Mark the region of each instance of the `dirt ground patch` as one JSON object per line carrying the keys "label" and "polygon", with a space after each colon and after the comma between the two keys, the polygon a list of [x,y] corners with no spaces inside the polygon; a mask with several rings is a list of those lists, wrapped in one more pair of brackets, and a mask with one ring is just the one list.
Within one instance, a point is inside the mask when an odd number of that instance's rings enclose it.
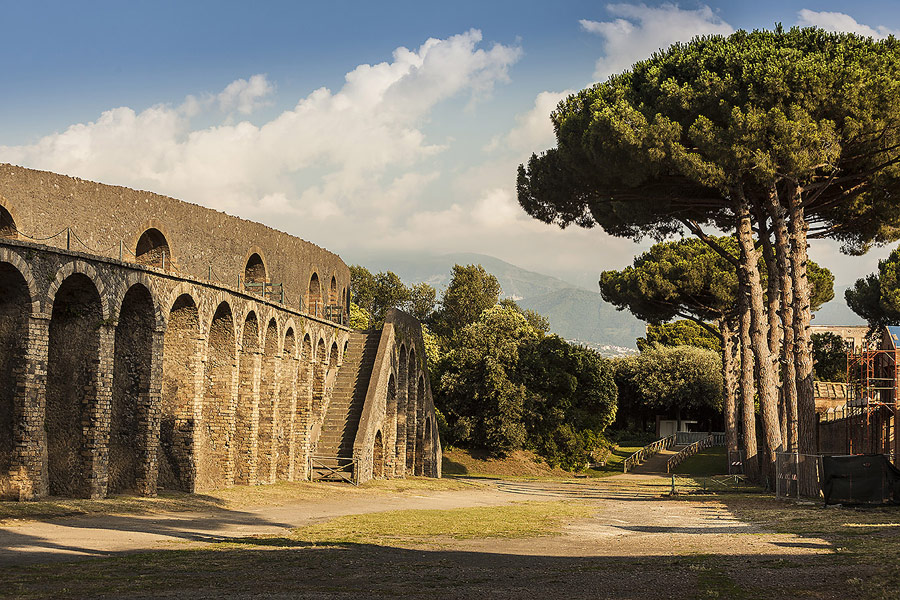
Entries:
{"label": "dirt ground patch", "polygon": [[[0,529],[0,541],[15,558],[40,550],[37,560],[0,569],[0,597],[139,597],[248,598],[350,598],[373,596],[424,598],[673,598],[813,598],[846,600],[883,597],[865,583],[873,572],[860,555],[849,554],[831,526],[815,528],[817,512],[802,510],[795,521],[778,521],[777,515],[797,512],[760,495],[663,497],[670,482],[660,476],[630,475],[598,480],[521,481],[499,480],[463,490],[418,490],[411,493],[385,493],[362,499],[354,495],[217,513],[216,518],[195,514],[79,518]],[[515,519],[509,508],[524,502],[544,507],[576,505],[588,508],[541,526],[538,536],[453,536],[454,511],[478,506],[478,519]],[[388,539],[374,534],[367,519],[351,520],[327,534],[336,516],[372,514],[375,520],[427,524],[427,528],[410,525],[404,535]],[[86,548],[99,539],[91,553],[104,557],[67,563],[79,555],[71,549]],[[298,526],[318,524],[319,536],[305,538]],[[874,520],[878,532],[886,531],[892,512]],[[858,517],[850,533],[869,529]],[[48,544],[69,547],[51,554]]]}

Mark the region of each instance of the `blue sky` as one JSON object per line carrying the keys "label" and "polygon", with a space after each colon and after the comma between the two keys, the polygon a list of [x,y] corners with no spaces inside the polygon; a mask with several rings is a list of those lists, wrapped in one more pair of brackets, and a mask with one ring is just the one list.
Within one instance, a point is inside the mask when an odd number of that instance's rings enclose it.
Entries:
{"label": "blue sky", "polygon": [[[646,246],[613,239],[598,231],[558,230],[532,221],[516,207],[514,195],[515,167],[532,153],[554,145],[547,115],[561,96],[623,69],[659,47],[697,34],[808,23],[877,36],[900,31],[900,12],[893,1],[799,2],[795,1],[640,3],[502,1],[486,2],[92,2],[1,2],[0,51],[7,58],[0,76],[0,160],[163,193],[267,223],[334,250],[352,262],[425,252],[481,251],[529,268],[589,284],[601,269],[621,267]],[[842,258],[832,244],[815,244],[812,257],[835,270],[839,286],[872,269],[885,249],[857,259]]]}

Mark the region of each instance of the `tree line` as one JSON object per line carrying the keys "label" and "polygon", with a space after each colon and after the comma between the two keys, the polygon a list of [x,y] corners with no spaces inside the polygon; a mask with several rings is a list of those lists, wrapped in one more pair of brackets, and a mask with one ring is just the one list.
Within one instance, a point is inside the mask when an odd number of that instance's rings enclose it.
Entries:
{"label": "tree line", "polygon": [[497,279],[480,265],[454,266],[449,283],[438,302],[436,290],[427,284],[404,285],[398,276],[390,271],[373,275],[364,267],[352,266],[352,314],[362,315],[355,328],[379,327],[388,308],[402,308],[422,321],[436,410],[444,443],[502,456],[519,449],[532,450],[552,465],[570,469],[584,467],[608,446],[603,431],[615,420],[617,391],[611,362],[589,348],[573,345],[550,333],[547,318],[518,306],[513,300],[500,298],[501,288]]}
{"label": "tree line", "polygon": [[[672,258],[669,272],[653,274],[665,300],[671,282],[671,316],[696,317],[721,341],[723,355],[724,413],[729,451],[738,452],[737,414],[742,413],[744,467],[747,474],[771,477],[777,451],[817,452],[810,318],[818,285],[807,250],[809,238],[830,238],[842,242],[845,253],[857,254],[900,237],[900,203],[896,203],[900,174],[900,42],[892,38],[881,40],[811,28],[784,30],[779,26],[773,31],[740,31],[728,36],[706,36],[662,50],[624,72],[564,99],[551,116],[558,145],[518,167],[518,202],[534,218],[561,226],[599,227],[612,235],[636,239],[681,236],[691,258]],[[641,299],[626,306],[657,321],[660,306]],[[802,493],[817,494],[816,473],[808,468],[800,473]],[[618,292],[616,277],[609,276],[600,284],[610,299]],[[755,448],[755,403],[759,402],[762,448]],[[712,269],[728,276],[704,288],[702,280]],[[680,295],[680,283],[698,294]],[[725,237],[711,235],[711,229],[731,234]]]}

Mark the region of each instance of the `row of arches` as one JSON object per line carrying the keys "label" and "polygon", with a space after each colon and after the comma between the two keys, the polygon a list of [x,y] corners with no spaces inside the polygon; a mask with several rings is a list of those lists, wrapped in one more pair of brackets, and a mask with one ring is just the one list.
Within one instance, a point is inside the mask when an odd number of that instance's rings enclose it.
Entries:
{"label": "row of arches", "polygon": [[[339,322],[345,322],[349,312],[349,289],[345,286],[339,289],[336,273],[331,275],[330,282],[320,282],[319,273],[314,271],[311,275],[306,291],[300,301],[302,311],[315,316],[327,318]],[[140,265],[166,269],[172,265],[173,255],[169,242],[164,233],[158,227],[148,227],[138,238],[133,251],[134,262]],[[244,289],[269,298],[274,293],[264,259],[260,252],[251,252],[245,264],[241,281]],[[18,232],[12,213],[0,204],[0,238],[14,239],[18,238]]]}
{"label": "row of arches", "polygon": [[389,376],[385,402],[385,416],[382,429],[376,433],[373,449],[373,478],[402,477],[408,475],[434,475],[433,457],[434,453],[433,425],[426,409],[426,383],[424,371],[419,368],[414,347],[407,350],[405,342],[399,347],[396,371]]}
{"label": "row of arches", "polygon": [[[239,320],[228,300],[220,301],[205,324],[192,293],[179,293],[161,320],[149,283],[130,282],[117,307],[104,307],[110,300],[99,281],[75,268],[62,268],[58,287],[50,290],[48,318],[33,314],[34,287],[14,264],[0,261],[0,417],[0,496],[14,496],[14,474],[31,468],[30,485],[38,495],[92,497],[121,492],[154,493],[158,486],[192,491],[239,483],[266,483],[281,479],[305,478],[313,390],[341,361],[337,339],[326,354],[326,340],[320,336],[314,347],[312,335],[298,331],[290,319],[281,329],[273,315],[263,321],[252,308]],[[46,364],[46,380],[29,375],[29,364]],[[27,456],[38,456],[39,465],[29,465]],[[41,385],[40,394],[25,388]]]}

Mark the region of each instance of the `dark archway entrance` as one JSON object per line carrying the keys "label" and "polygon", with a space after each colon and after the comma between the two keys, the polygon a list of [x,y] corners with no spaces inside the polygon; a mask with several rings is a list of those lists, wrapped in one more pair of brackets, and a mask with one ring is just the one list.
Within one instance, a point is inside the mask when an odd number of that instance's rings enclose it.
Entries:
{"label": "dark archway entrance", "polygon": [[136,263],[144,265],[164,268],[171,260],[171,252],[167,241],[164,235],[158,229],[150,228],[143,233],[138,240],[135,252],[136,258]]}
{"label": "dark archway entrance", "polygon": [[15,239],[18,237],[17,228],[10,212],[2,206],[0,206],[0,238]]}
{"label": "dark archway entrance", "polygon": [[92,422],[91,416],[96,406],[99,384],[99,363],[100,325],[103,317],[99,293],[90,278],[82,274],[73,274],[65,280],[56,293],[52,312],[49,334],[45,422],[47,445],[47,460],[50,495],[84,497],[90,496],[89,478],[92,460],[86,446],[86,433]]}
{"label": "dark archway entrance", "polygon": [[0,263],[0,498],[18,499],[18,491],[11,489],[9,479],[15,447],[15,438],[16,422],[20,417],[21,407],[24,402],[25,357],[31,299],[26,281],[19,271],[8,263]]}
{"label": "dark archway entrance", "polygon": [[129,289],[123,299],[115,332],[113,386],[110,420],[108,490],[112,493],[136,490],[138,479],[145,477],[145,467],[141,461],[146,449],[147,433],[149,426],[149,395],[152,360],[152,346],[155,321],[152,297],[145,286],[138,284]]}

